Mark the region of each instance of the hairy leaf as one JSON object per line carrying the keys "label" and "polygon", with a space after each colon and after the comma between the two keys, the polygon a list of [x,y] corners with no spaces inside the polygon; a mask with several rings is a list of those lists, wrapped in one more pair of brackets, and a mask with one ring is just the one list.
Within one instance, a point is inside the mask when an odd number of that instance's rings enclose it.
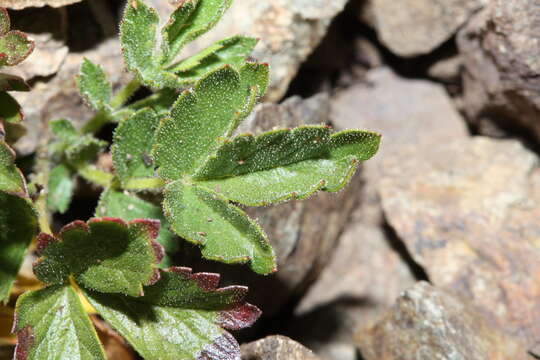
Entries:
{"label": "hairy leaf", "polygon": [[[249,62],[240,68],[240,74],[244,88],[245,87],[257,86],[257,93],[258,97],[262,97],[266,92],[269,82],[269,68],[268,64],[264,63]],[[248,111],[251,112],[251,109]],[[248,113],[246,116],[250,114]]]}
{"label": "hairy leaf", "polygon": [[338,133],[331,136],[328,128],[321,126],[307,126],[289,130],[277,130],[255,137],[251,135],[242,135],[223,145],[214,156],[209,157],[206,163],[194,176],[198,184],[214,190],[230,200],[252,206],[260,206],[291,199],[300,199],[307,198],[318,190],[337,191],[344,187],[358,166],[359,161],[367,160],[376,153],[380,140],[380,135],[373,133],[355,130]]}
{"label": "hairy leaf", "polygon": [[264,233],[258,224],[247,216],[242,210],[231,204],[222,196],[208,189],[195,185],[185,184],[181,179],[168,185],[165,189],[163,207],[172,229],[179,235],[189,241],[201,246],[203,256],[208,259],[229,263],[250,263],[251,268],[257,273],[266,274],[276,271],[275,255]]}
{"label": "hairy leaf", "polygon": [[160,220],[161,226],[156,241],[164,247],[166,255],[161,264],[162,267],[167,267],[171,265],[170,260],[166,254],[173,254],[179,249],[178,240],[174,234],[170,231],[168,222],[162,212],[161,208],[134,195],[129,195],[119,191],[108,189],[101,195],[100,200],[96,209],[96,216],[103,217],[118,217],[126,220],[143,219],[149,219]]}
{"label": "hairy leaf", "polygon": [[241,36],[236,36],[219,41],[197,54],[189,58],[182,61],[169,70],[179,74],[180,78],[184,81],[193,82],[210,72],[215,70],[224,65],[227,64],[239,69],[254,48],[257,43],[257,39]]}
{"label": "hairy leaf", "polygon": [[26,184],[23,176],[19,169],[14,165],[15,155],[14,151],[3,141],[0,141],[0,191],[20,196],[27,196]]}
{"label": "hairy leaf", "polygon": [[51,130],[58,139],[58,141],[50,145],[54,152],[64,154],[69,162],[76,165],[79,165],[84,163],[93,161],[97,156],[106,147],[107,143],[97,139],[91,135],[83,135],[78,132],[77,131],[69,120],[63,119],[52,121],[50,123]]}
{"label": "hairy leaf", "polygon": [[10,21],[8,11],[4,8],[0,8],[0,66],[13,66],[23,61],[34,49],[34,42],[28,39],[25,33],[17,31],[10,31]]}
{"label": "hairy leaf", "polygon": [[226,66],[216,71],[211,73],[198,82],[194,90],[184,92],[173,106],[170,117],[162,120],[156,133],[155,144],[153,152],[160,176],[167,180],[175,180],[194,171],[209,154],[214,151],[220,138],[228,136],[232,131],[237,123],[237,119],[247,99],[248,92],[242,88],[239,74],[231,66]]}
{"label": "hairy leaf", "polygon": [[145,297],[135,298],[116,296],[106,296],[95,292],[87,291],[90,302],[105,319],[132,344],[142,357],[148,360],[205,359],[211,360],[240,359],[238,342],[224,329],[236,330],[250,326],[260,315],[260,311],[255,307],[242,301],[248,288],[235,286],[218,289],[219,275],[208,273],[192,274],[189,268],[174,268],[167,272],[163,272],[160,281],[152,286],[145,287]]}
{"label": "hairy leaf", "polygon": [[106,359],[104,351],[98,339],[97,334],[76,293],[71,286],[64,285],[54,285],[41,290],[28,292],[19,297],[16,308],[16,316],[15,331],[17,335],[18,344],[15,353],[15,360],[51,359],[74,360],[93,360]]}
{"label": "hairy leaf", "polygon": [[177,83],[178,79],[174,74],[163,70],[157,63],[155,52],[155,46],[159,17],[155,9],[148,6],[141,0],[131,0],[127,2],[122,22],[120,26],[120,39],[122,46],[125,63],[128,69],[136,74],[140,81],[149,86],[154,88],[175,87]]}
{"label": "hairy leaf", "polygon": [[20,123],[23,119],[23,114],[20,106],[16,100],[10,95],[6,92],[0,92],[0,120],[3,120],[9,123]]}
{"label": "hairy leaf", "polygon": [[8,300],[11,287],[16,276],[23,261],[25,252],[31,241],[37,231],[37,216],[35,211],[29,200],[2,192],[0,192],[0,294],[0,303]]}
{"label": "hairy leaf", "polygon": [[50,284],[60,284],[65,282],[70,275],[75,276],[76,281],[85,287],[107,293],[121,293],[136,296],[142,296],[142,286],[156,281],[156,265],[161,261],[162,251],[161,246],[154,242],[157,236],[159,223],[149,220],[135,220],[128,223],[116,218],[94,218],[87,223],[76,221],[64,227],[56,238],[46,234],[40,234],[38,241],[38,249],[40,257],[34,265],[34,272],[41,281]]}
{"label": "hairy leaf", "polygon": [[13,66],[18,64],[28,57],[35,47],[33,40],[28,39],[27,35],[19,31],[9,31],[9,32],[0,34],[0,66]]}
{"label": "hairy leaf", "polygon": [[78,76],[77,81],[80,93],[84,100],[96,110],[104,110],[109,109],[109,105],[112,97],[112,86],[102,68],[85,58],[81,67],[79,76]]}
{"label": "hairy leaf", "polygon": [[60,164],[51,170],[49,176],[47,201],[48,207],[51,211],[56,212],[65,213],[69,206],[73,195],[74,187],[74,183],[72,171],[64,164]]}
{"label": "hairy leaf", "polygon": [[162,63],[167,64],[174,60],[174,59],[184,45],[194,40],[211,29],[219,20],[230,6],[233,0],[188,0],[182,2],[175,12],[171,16],[170,20],[162,30],[162,52],[163,54]]}
{"label": "hairy leaf", "polygon": [[153,160],[150,155],[152,148],[154,134],[159,122],[157,115],[152,109],[146,108],[135,113],[129,118],[123,121],[116,129],[114,135],[112,151],[113,162],[117,174],[122,183],[125,184],[130,180],[136,178],[146,178],[155,176]]}

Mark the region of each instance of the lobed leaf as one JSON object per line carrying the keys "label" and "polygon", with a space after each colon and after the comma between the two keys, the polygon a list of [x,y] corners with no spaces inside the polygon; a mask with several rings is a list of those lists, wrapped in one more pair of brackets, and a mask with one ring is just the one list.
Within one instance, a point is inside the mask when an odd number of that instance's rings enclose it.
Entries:
{"label": "lobed leaf", "polygon": [[7,145],[5,141],[0,141],[0,191],[23,197],[27,196],[26,184],[23,176],[20,170],[15,165],[15,152]]}
{"label": "lobed leaf", "polygon": [[28,39],[27,35],[19,31],[9,31],[10,25],[9,17],[5,8],[0,8],[0,66],[14,66],[21,62],[28,57],[33,50],[35,45],[32,40]]}
{"label": "lobed leaf", "polygon": [[230,200],[252,206],[260,206],[291,199],[303,199],[320,190],[329,191],[338,191],[345,186],[360,162],[368,159],[376,153],[380,140],[380,135],[374,133],[354,130],[341,132],[330,136],[329,128],[321,126],[306,126],[290,130],[277,130],[255,137],[251,135],[242,135],[229,142],[224,143],[214,156],[209,157],[206,162],[193,177],[197,184],[214,190]]}
{"label": "lobed leaf", "polygon": [[0,294],[0,302],[4,302],[8,300],[11,288],[24,258],[25,252],[31,241],[37,231],[37,215],[31,203],[28,199],[23,198],[0,191]]}
{"label": "lobed leaf", "polygon": [[166,267],[171,266],[171,261],[167,254],[175,254],[179,247],[177,238],[169,229],[169,224],[159,207],[134,195],[130,195],[123,192],[108,189],[102,193],[96,211],[96,216],[101,217],[115,217],[124,219],[129,221],[137,219],[152,219],[160,221],[161,225],[159,231],[156,241],[163,246],[166,255],[161,263],[161,267]]}
{"label": "lobed leaf", "polygon": [[178,180],[167,185],[164,192],[164,200],[163,204],[164,212],[171,225],[172,230],[185,239],[202,247],[202,253],[205,258],[227,263],[250,263],[251,269],[260,274],[268,274],[276,271],[276,262],[273,250],[260,226],[246,215],[240,208],[228,203],[227,199],[213,191],[193,184],[188,184]]}
{"label": "lobed leaf", "polygon": [[174,59],[184,45],[194,40],[208,31],[216,24],[230,6],[233,0],[187,0],[180,3],[179,7],[172,13],[169,21],[162,30],[162,64],[167,64],[174,60]]}
{"label": "lobed leaf", "polygon": [[160,176],[167,180],[175,180],[194,171],[201,163],[217,146],[219,139],[227,136],[233,131],[240,113],[247,99],[247,90],[242,89],[240,76],[231,66],[225,66],[209,74],[197,83],[193,91],[186,91],[181,95],[172,108],[170,117],[162,120],[156,133],[155,142],[153,153]]}
{"label": "lobed leaf", "polygon": [[96,110],[110,110],[110,103],[112,95],[112,85],[108,80],[106,75],[101,67],[92,63],[92,62],[85,58],[81,67],[79,76],[77,77],[77,81],[79,92],[85,101]]}
{"label": "lobed leaf", "polygon": [[113,161],[116,173],[124,186],[129,180],[136,178],[146,178],[155,177],[154,162],[150,155],[152,148],[154,134],[158,125],[159,118],[153,109],[145,108],[136,112],[132,116],[125,120],[116,128],[113,139],[112,154]]}
{"label": "lobed leaf", "polygon": [[140,81],[144,84],[154,88],[175,87],[178,79],[173,73],[163,71],[157,62],[155,54],[155,45],[159,20],[159,16],[155,9],[148,6],[141,0],[128,0],[120,28],[120,37],[125,63],[129,71],[134,72]]}
{"label": "lobed leaf", "polygon": [[40,290],[27,292],[18,298],[16,309],[16,319],[14,330],[17,334],[18,343],[15,352],[14,360],[53,359],[64,359],[91,360],[106,359],[104,351],[98,339],[97,334],[76,293],[71,286],[64,285],[54,285]]}
{"label": "lobed leaf", "polygon": [[53,212],[65,213],[70,205],[74,189],[74,181],[72,171],[64,164],[60,164],[52,169],[49,174],[48,189],[47,204],[49,209]]}
{"label": "lobed leaf", "polygon": [[95,160],[98,154],[103,151],[107,144],[105,141],[99,140],[91,135],[83,135],[78,132],[69,120],[63,119],[52,121],[50,123],[51,130],[58,139],[58,141],[50,145],[54,152],[64,154],[69,162],[75,165],[80,165]]}
{"label": "lobed leaf", "polygon": [[129,341],[142,357],[148,360],[205,359],[210,360],[239,359],[240,355],[238,343],[225,329],[236,330],[250,326],[260,315],[260,311],[255,307],[242,301],[248,288],[235,286],[218,289],[219,275],[208,273],[192,274],[189,268],[174,268],[169,271],[162,272],[160,281],[154,285],[145,287],[145,296],[140,298],[109,296],[90,291],[85,292],[90,302],[103,317],[121,334]]}
{"label": "lobed leaf", "polygon": [[40,257],[34,264],[34,272],[41,281],[50,284],[61,284],[67,281],[69,276],[74,276],[77,282],[88,288],[107,293],[120,293],[136,296],[142,296],[142,286],[155,282],[157,273],[156,266],[161,260],[162,248],[154,241],[157,236],[159,223],[149,220],[135,220],[128,223],[116,218],[94,218],[87,223],[76,221],[64,227],[56,238],[46,234],[40,234],[38,241],[38,250]]}
{"label": "lobed leaf", "polygon": [[3,120],[8,123],[20,123],[23,119],[23,114],[20,106],[18,102],[10,95],[6,92],[0,92],[0,120]]}

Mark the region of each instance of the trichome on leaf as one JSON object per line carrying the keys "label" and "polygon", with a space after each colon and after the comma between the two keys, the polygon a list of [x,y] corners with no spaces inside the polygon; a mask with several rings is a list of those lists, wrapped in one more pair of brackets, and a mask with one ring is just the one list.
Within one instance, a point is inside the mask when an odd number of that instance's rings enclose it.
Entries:
{"label": "trichome on leaf", "polygon": [[[15,165],[15,154],[4,140],[6,125],[23,119],[19,106],[5,91],[29,89],[22,79],[0,74],[0,212],[0,302],[10,299],[10,290],[33,237],[37,243],[28,253],[37,257],[32,269],[44,288],[25,293],[17,299],[15,328],[18,340],[15,359],[105,359],[105,353],[88,315],[89,307],[100,315],[146,359],[239,359],[239,345],[228,331],[250,326],[260,315],[259,309],[243,301],[248,289],[241,286],[218,288],[219,274],[192,273],[190,268],[178,267],[174,259],[182,239],[200,246],[203,258],[230,264],[247,263],[257,274],[269,274],[277,270],[275,254],[262,227],[239,206],[264,206],[294,199],[305,199],[319,191],[336,192],[345,186],[360,163],[377,153],[381,135],[367,131],[351,130],[334,133],[327,125],[280,129],[255,136],[251,134],[232,135],[265,93],[269,82],[269,66],[247,59],[258,41],[250,37],[236,36],[216,42],[199,53],[186,58],[178,57],[183,47],[211,29],[231,5],[232,0],[182,0],[159,33],[157,12],[141,0],[128,0],[120,27],[120,39],[126,67],[133,75],[133,80],[116,93],[101,66],[84,59],[77,81],[82,99],[97,112],[79,131],[68,118],[48,123],[52,140],[41,146],[30,186]],[[103,189],[93,220],[71,222],[54,235],[50,228],[50,215],[69,210],[79,176]],[[6,10],[0,10],[0,66],[13,65],[25,59],[34,45],[24,34],[10,29]],[[117,123],[111,144],[97,139],[95,133],[106,123]],[[113,169],[99,168],[95,162],[110,148]],[[154,93],[135,102],[129,99],[143,85]]]}

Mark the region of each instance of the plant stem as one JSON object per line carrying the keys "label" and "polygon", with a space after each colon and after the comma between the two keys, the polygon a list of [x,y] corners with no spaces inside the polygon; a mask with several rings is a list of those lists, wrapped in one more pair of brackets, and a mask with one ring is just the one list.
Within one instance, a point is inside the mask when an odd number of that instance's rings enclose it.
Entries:
{"label": "plant stem", "polygon": [[48,151],[48,147],[50,136],[46,122],[42,123],[43,131],[43,135],[37,149],[36,155],[35,174],[36,174],[34,182],[42,187],[38,197],[35,202],[35,206],[38,212],[38,221],[41,233],[53,234],[50,225],[50,216],[47,204],[50,164]]}
{"label": "plant stem", "polygon": [[[115,95],[111,101],[110,105],[113,111],[118,109],[127,102],[132,95],[141,87],[141,83],[137,79],[133,79],[126,85]],[[82,129],[82,133],[95,133],[101,129],[105,125],[113,120],[111,114],[103,110],[98,112],[95,116],[88,121]]]}

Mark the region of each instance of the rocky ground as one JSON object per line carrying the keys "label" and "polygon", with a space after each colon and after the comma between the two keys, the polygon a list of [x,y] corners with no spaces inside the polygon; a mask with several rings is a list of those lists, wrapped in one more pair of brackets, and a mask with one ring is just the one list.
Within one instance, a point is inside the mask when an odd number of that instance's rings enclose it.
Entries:
{"label": "rocky ground", "polygon": [[[271,64],[272,78],[269,94],[243,128],[257,132],[277,126],[292,126],[307,123],[331,123],[336,129],[361,128],[383,133],[382,151],[364,166],[351,185],[338,195],[323,194],[313,199],[253,211],[269,234],[278,255],[280,271],[275,276],[260,278],[239,269],[178,259],[199,270],[223,272],[225,280],[251,286],[250,302],[259,306],[265,314],[252,330],[236,334],[241,341],[245,360],[297,359],[358,360],[515,360],[540,358],[540,45],[540,1],[529,0],[237,0],[218,28],[189,48],[189,52],[230,34],[244,33],[262,39],[253,57]],[[25,110],[28,135],[16,144],[20,157],[33,154],[43,121],[66,116],[83,124],[92,114],[78,97],[74,77],[84,56],[102,65],[117,87],[127,82],[116,34],[121,0],[0,0],[0,5],[14,9],[47,4],[55,6],[12,11],[13,27],[29,32],[37,40],[37,51],[15,71],[31,81],[34,91],[17,95]],[[98,192],[81,182],[73,208],[60,222],[91,216]],[[135,355],[107,329],[99,330],[113,359],[136,359]],[[167,0],[149,0],[165,16],[172,8]],[[100,135],[110,137],[110,127]]]}

